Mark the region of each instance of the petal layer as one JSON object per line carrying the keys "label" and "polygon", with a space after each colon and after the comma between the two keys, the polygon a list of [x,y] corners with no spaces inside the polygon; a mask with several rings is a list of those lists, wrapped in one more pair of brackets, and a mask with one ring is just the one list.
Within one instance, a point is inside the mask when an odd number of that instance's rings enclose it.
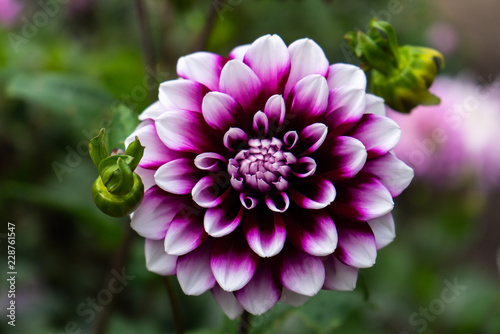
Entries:
{"label": "petal layer", "polygon": [[356,221],[366,221],[380,217],[392,211],[394,204],[391,194],[383,184],[376,178],[364,175],[360,175],[355,177],[352,181],[337,185],[337,196],[335,200],[329,208],[333,213],[350,219]]}
{"label": "petal layer", "polygon": [[354,267],[348,266],[343,263],[334,255],[327,257],[324,262],[326,274],[325,282],[323,287],[324,289],[342,291],[351,291],[355,289],[358,275],[358,269]]}
{"label": "petal layer", "polygon": [[219,285],[226,291],[230,292],[238,290],[245,286],[252,278],[256,270],[258,263],[258,256],[254,253],[248,247],[243,239],[239,240],[235,237],[231,235],[226,237],[215,240],[210,256],[210,265],[213,273]]}
{"label": "petal layer", "polygon": [[366,268],[371,267],[375,263],[377,252],[375,238],[371,229],[368,223],[362,222],[357,223],[353,222],[349,223],[336,225],[339,237],[338,247],[335,255],[346,265],[358,268]]}
{"label": "petal layer", "polygon": [[277,35],[265,35],[253,42],[246,52],[244,57],[244,61],[255,73],[259,78],[262,83],[264,92],[268,96],[282,92],[290,70],[290,56],[287,47],[281,38]]}
{"label": "petal layer", "polygon": [[131,221],[131,227],[140,235],[148,239],[158,240],[164,238],[167,230],[169,227],[171,222],[180,210],[187,199],[185,197],[171,194],[165,192],[157,186],[154,186],[145,192],[144,198],[140,206],[133,214]]}
{"label": "petal layer", "polygon": [[286,238],[286,234],[285,223],[280,214],[268,212],[269,211],[265,210],[246,212],[245,214],[243,224],[244,233],[249,246],[257,254],[261,257],[271,257],[277,255],[283,249]]}
{"label": "petal layer", "polygon": [[285,86],[284,96],[287,97],[289,93],[298,81],[311,74],[318,74],[325,77],[328,73],[329,63],[323,51],[313,40],[306,38],[295,41],[288,46],[290,54],[291,67],[288,80]]}
{"label": "petal layer", "polygon": [[285,215],[287,224],[287,233],[294,245],[299,249],[311,255],[318,256],[324,256],[332,254],[336,250],[338,238],[335,225],[329,214],[324,210],[319,210],[315,211],[309,210],[295,210]]}
{"label": "petal layer", "polygon": [[146,266],[148,270],[157,274],[166,276],[167,275],[176,275],[176,270],[177,256],[170,255],[165,252],[164,248],[164,244],[163,240],[157,240],[145,239],[145,248]]}
{"label": "petal layer", "polygon": [[324,284],[325,276],[325,269],[322,260],[317,257],[309,255],[300,251],[296,250],[292,247],[288,247],[284,252],[282,259],[280,273],[280,279],[283,286],[295,293],[307,296],[312,296],[318,293]]}
{"label": "petal layer", "polygon": [[198,52],[179,58],[177,65],[177,74],[182,78],[187,79],[201,83],[214,92],[219,89],[219,79],[222,68],[227,60],[224,58],[216,54],[208,52]]}
{"label": "petal layer", "polygon": [[210,90],[201,83],[189,80],[179,79],[164,82],[160,84],[159,93],[159,99],[163,107],[167,110],[189,110],[201,113],[201,105],[204,95]]}
{"label": "petal layer", "polygon": [[256,315],[260,315],[268,311],[277,303],[281,296],[281,286],[274,278],[272,274],[270,263],[261,263],[254,275],[247,285],[246,285],[241,289],[235,292],[235,295],[240,304],[250,313]]}
{"label": "petal layer", "polygon": [[210,258],[209,258],[211,243],[206,241],[202,246],[183,256],[179,257],[177,264],[177,277],[180,285],[184,293],[188,295],[199,295],[214,287],[216,281],[211,271],[210,264]]}

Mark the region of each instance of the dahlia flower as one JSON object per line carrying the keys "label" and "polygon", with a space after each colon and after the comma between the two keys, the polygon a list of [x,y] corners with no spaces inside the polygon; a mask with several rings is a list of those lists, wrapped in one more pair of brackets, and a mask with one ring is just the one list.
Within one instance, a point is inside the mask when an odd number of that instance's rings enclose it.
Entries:
{"label": "dahlia flower", "polygon": [[460,184],[471,180],[484,189],[497,187],[500,183],[500,157],[498,153],[497,144],[500,140],[500,134],[497,128],[500,121],[500,102],[497,83],[483,88],[466,76],[454,78],[438,77],[431,89],[433,93],[440,96],[442,100],[441,104],[437,106],[418,107],[408,115],[401,114],[387,108],[387,115],[399,124],[403,131],[402,139],[394,151],[396,156],[412,167],[415,171],[416,178],[443,187],[448,187]]}
{"label": "dahlia flower", "polygon": [[402,133],[395,122],[386,117],[383,100],[365,92],[366,78],[360,67],[344,64],[330,65],[321,48],[311,39],[300,39],[287,46],[278,35],[265,35],[249,45],[237,47],[225,58],[213,53],[199,52],[180,58],[177,64],[178,79],[161,83],[158,100],[138,117],[142,122],[125,142],[130,144],[137,136],[145,148],[144,156],[135,172],[141,176],[146,188],[143,202],[133,214],[131,225],[145,240],[146,267],[151,271],[163,275],[176,275],[182,289],[187,295],[198,295],[210,290],[225,313],[231,318],[237,317],[244,309],[253,314],[263,314],[279,301],[298,306],[322,289],[351,290],[355,287],[358,269],[373,266],[378,249],[390,243],[394,237],[393,198],[401,193],[412,179],[413,171],[391,153]]}

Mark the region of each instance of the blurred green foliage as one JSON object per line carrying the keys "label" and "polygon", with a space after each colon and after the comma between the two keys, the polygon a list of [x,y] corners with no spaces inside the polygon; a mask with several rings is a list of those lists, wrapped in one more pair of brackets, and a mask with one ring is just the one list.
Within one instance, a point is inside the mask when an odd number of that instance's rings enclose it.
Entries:
{"label": "blurred green foliage", "polygon": [[[117,112],[119,105],[137,115],[150,103],[147,96],[156,94],[156,86],[160,81],[174,78],[177,57],[196,50],[211,8],[215,11],[213,28],[205,44],[207,50],[226,54],[236,45],[248,43],[263,34],[277,33],[288,43],[300,37],[310,37],[323,47],[331,62],[350,62],[343,36],[347,31],[365,27],[373,15],[392,22],[403,44],[427,45],[425,33],[430,24],[440,19],[431,1],[400,1],[400,7],[389,7],[389,1],[213,0],[145,1],[149,15],[157,65],[154,70],[144,65],[136,13],[132,1],[92,1],[83,11],[71,11],[73,1],[59,8],[59,12],[28,38],[25,33],[24,20],[10,28],[0,28],[0,214],[4,223],[16,223],[17,292],[18,312],[16,329],[10,328],[2,315],[0,331],[22,333],[66,333],[70,321],[83,333],[92,333],[97,321],[78,312],[78,306],[97,295],[107,283],[114,257],[125,235],[128,220],[108,218],[93,205],[90,188],[97,174],[87,151],[87,143],[103,126],[116,128],[109,148],[121,145],[132,115]],[[289,333],[500,333],[500,292],[495,256],[499,241],[497,194],[489,197],[471,188],[439,192],[414,183],[398,201],[395,212],[398,236],[392,244],[380,252],[376,266],[361,271],[357,289],[353,292],[323,291],[300,308],[279,305],[268,313],[253,319],[254,334]],[[126,270],[134,278],[121,293],[115,295],[107,334],[142,333],[174,333],[173,321],[161,278],[147,271],[144,264],[143,239],[134,236]],[[184,296],[176,284],[177,297],[180,301],[185,326],[190,334],[236,333],[237,322],[226,319],[209,294],[198,297]],[[445,280],[466,285],[467,289],[430,321],[412,323],[411,316],[416,313],[415,321],[426,319],[418,313],[441,297]],[[446,70],[452,73],[466,66],[468,59],[458,54],[450,59]],[[29,23],[40,9],[39,3],[25,1],[24,16]],[[24,38],[20,44],[12,43],[16,35]],[[152,77],[156,70],[159,80]]]}

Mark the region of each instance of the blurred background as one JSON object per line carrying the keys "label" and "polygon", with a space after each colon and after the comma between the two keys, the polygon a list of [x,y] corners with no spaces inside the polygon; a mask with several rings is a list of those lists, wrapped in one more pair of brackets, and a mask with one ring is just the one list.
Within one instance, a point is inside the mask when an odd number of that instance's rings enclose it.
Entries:
{"label": "blurred background", "polygon": [[[396,201],[395,213],[397,236],[394,242],[379,252],[375,267],[361,270],[355,292],[323,291],[300,308],[279,305],[265,315],[254,318],[253,333],[471,333],[500,334],[500,149],[500,87],[495,79],[500,69],[500,2],[493,0],[360,0],[356,1],[284,0],[144,0],[42,0],[38,1],[0,0],[0,209],[1,225],[1,333],[149,333],[175,333],[163,279],[145,269],[143,239],[127,232],[128,220],[106,217],[93,204],[90,188],[98,174],[87,153],[87,141],[98,134],[99,128],[122,122],[112,112],[122,104],[138,115],[156,95],[159,82],[175,78],[176,60],[182,55],[202,49],[226,55],[234,46],[249,43],[265,33],[278,33],[288,44],[301,37],[311,37],[323,48],[330,62],[355,62],[342,37],[348,30],[365,29],[372,16],[390,22],[396,29],[401,44],[433,46],[444,54],[448,63],[432,90],[444,100],[440,106],[420,107],[409,116],[387,111],[403,128],[403,137],[395,153],[415,169],[416,177],[408,189]],[[179,301],[186,330],[190,334],[236,333],[237,321],[230,321],[224,316],[208,292],[200,297],[184,296],[174,279],[173,289]],[[7,326],[7,226],[8,221],[16,225],[16,327]],[[120,291],[109,295],[109,282],[124,271],[126,278]],[[105,300],[105,305],[92,305],[94,298]]]}

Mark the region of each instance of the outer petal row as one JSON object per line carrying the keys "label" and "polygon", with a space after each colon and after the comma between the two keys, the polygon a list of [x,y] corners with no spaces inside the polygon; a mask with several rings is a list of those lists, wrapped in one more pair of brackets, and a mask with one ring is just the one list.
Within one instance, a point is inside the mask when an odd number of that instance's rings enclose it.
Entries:
{"label": "outer petal row", "polygon": [[281,38],[276,35],[265,35],[253,42],[246,52],[243,60],[253,71],[259,78],[262,83],[264,93],[268,96],[281,92],[287,80],[290,69],[290,56],[287,47]]}

